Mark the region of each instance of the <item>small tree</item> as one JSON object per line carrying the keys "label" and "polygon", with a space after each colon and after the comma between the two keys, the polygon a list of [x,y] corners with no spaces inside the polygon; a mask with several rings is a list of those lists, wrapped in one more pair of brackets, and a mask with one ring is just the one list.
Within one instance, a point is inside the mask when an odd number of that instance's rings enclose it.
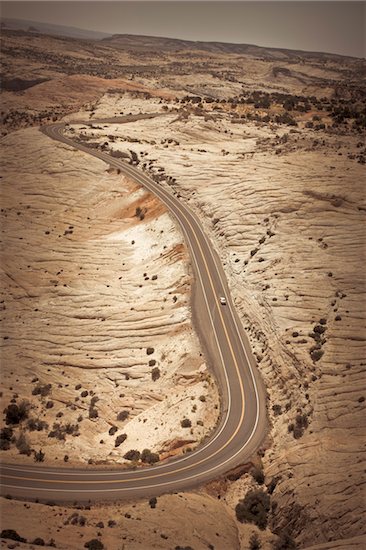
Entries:
{"label": "small tree", "polygon": [[6,416],[5,420],[6,424],[14,425],[18,424],[28,417],[30,407],[30,403],[24,400],[18,405],[15,403],[10,403],[4,412]]}
{"label": "small tree", "polygon": [[242,523],[248,522],[253,523],[261,529],[265,529],[267,525],[267,515],[270,509],[270,498],[268,494],[260,490],[255,491],[249,491],[246,495],[244,499],[240,500],[235,509],[237,519]]}

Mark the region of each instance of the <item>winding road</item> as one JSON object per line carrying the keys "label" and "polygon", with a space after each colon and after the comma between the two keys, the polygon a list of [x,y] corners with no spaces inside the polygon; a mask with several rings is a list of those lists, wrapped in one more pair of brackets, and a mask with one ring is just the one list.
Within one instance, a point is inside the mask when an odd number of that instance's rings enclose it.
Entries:
{"label": "winding road", "polygon": [[[150,467],[125,470],[52,468],[39,465],[1,464],[1,492],[15,497],[62,502],[67,501],[101,501],[154,496],[167,492],[187,490],[218,477],[239,464],[245,463],[259,447],[266,431],[266,397],[247,338],[230,297],[223,268],[195,213],[189,209],[180,198],[154,181],[141,171],[123,161],[97,150],[86,147],[63,136],[64,124],[53,124],[41,129],[47,136],[100,159],[113,166],[157,196],[166,206],[178,222],[183,232],[190,253],[194,274],[193,296],[192,301],[194,323],[219,384],[222,401],[222,410],[219,424],[213,434],[197,449],[180,457]],[[227,305],[220,304],[220,296],[226,296]],[[96,120],[92,123],[102,123],[106,121]]]}

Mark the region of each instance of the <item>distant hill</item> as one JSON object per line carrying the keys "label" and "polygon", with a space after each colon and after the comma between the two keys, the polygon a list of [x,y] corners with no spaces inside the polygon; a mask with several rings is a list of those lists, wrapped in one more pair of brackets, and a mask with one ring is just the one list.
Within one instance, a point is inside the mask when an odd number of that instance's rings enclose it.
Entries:
{"label": "distant hill", "polygon": [[111,36],[110,34],[106,33],[71,27],[47,23],[43,23],[35,21],[13,19],[7,18],[1,18],[1,24],[2,28],[12,30],[21,30],[35,33],[48,34],[82,39],[99,40]]}
{"label": "distant hill", "polygon": [[319,59],[327,60],[356,59],[336,54],[319,52],[312,52],[260,46],[249,44],[242,44],[219,42],[194,41],[181,39],[162,37],[126,34],[110,34],[101,32],[34,21],[2,18],[1,25],[2,29],[17,30],[25,32],[47,34],[73,38],[99,41],[116,49],[144,52],[158,51],[167,53],[188,50],[199,50],[212,53],[230,53],[255,57],[269,60],[288,61]]}
{"label": "distant hill", "polygon": [[102,39],[103,43],[111,45],[115,48],[145,51],[158,51],[172,52],[186,50],[199,50],[214,53],[229,53],[251,55],[254,57],[262,57],[267,59],[280,60],[293,60],[298,58],[307,59],[314,57],[332,60],[339,59],[346,57],[336,54],[317,52],[310,52],[298,50],[292,50],[281,48],[275,48],[246,44],[240,44],[221,42],[216,42],[194,41],[162,37],[122,34],[114,34]]}

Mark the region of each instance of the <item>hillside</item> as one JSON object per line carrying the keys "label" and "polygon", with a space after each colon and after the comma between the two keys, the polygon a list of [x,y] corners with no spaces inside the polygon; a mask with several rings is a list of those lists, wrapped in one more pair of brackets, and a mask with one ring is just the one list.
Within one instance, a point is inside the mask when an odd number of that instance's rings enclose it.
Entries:
{"label": "hillside", "polygon": [[[127,467],[126,451],[148,449],[153,462],[198,446],[214,427],[221,409],[217,385],[193,324],[190,260],[179,227],[156,199],[100,161],[47,138],[37,127],[56,119],[67,122],[66,134],[86,145],[128,159],[195,209],[223,264],[238,313],[250,340],[268,395],[269,434],[251,461],[194,492],[159,497],[157,503],[139,502],[59,506],[2,499],[2,529],[13,529],[31,545],[37,536],[64,549],[78,548],[94,537],[113,550],[120,543],[137,550],[178,548],[246,550],[255,534],[265,550],[364,548],[363,424],[365,399],[363,383],[365,326],[364,217],[366,209],[363,189],[366,121],[363,61],[339,56],[235,45],[120,35],[89,41],[6,28],[2,33],[3,79],[1,126],[4,167],[2,185],[2,358],[3,368],[1,454],[4,460],[32,464],[43,456],[46,466]],[[258,518],[237,512],[237,505],[254,491],[267,505]],[[13,424],[7,412],[13,404],[23,411]],[[192,425],[187,429],[180,423],[187,413]]]}

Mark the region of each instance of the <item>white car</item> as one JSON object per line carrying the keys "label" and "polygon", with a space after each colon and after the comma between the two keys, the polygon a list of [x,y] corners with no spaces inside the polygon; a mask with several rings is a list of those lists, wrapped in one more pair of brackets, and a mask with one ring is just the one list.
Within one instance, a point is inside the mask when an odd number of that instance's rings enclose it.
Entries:
{"label": "white car", "polygon": [[227,303],[226,298],[224,296],[220,296],[220,301],[221,305],[226,305]]}

